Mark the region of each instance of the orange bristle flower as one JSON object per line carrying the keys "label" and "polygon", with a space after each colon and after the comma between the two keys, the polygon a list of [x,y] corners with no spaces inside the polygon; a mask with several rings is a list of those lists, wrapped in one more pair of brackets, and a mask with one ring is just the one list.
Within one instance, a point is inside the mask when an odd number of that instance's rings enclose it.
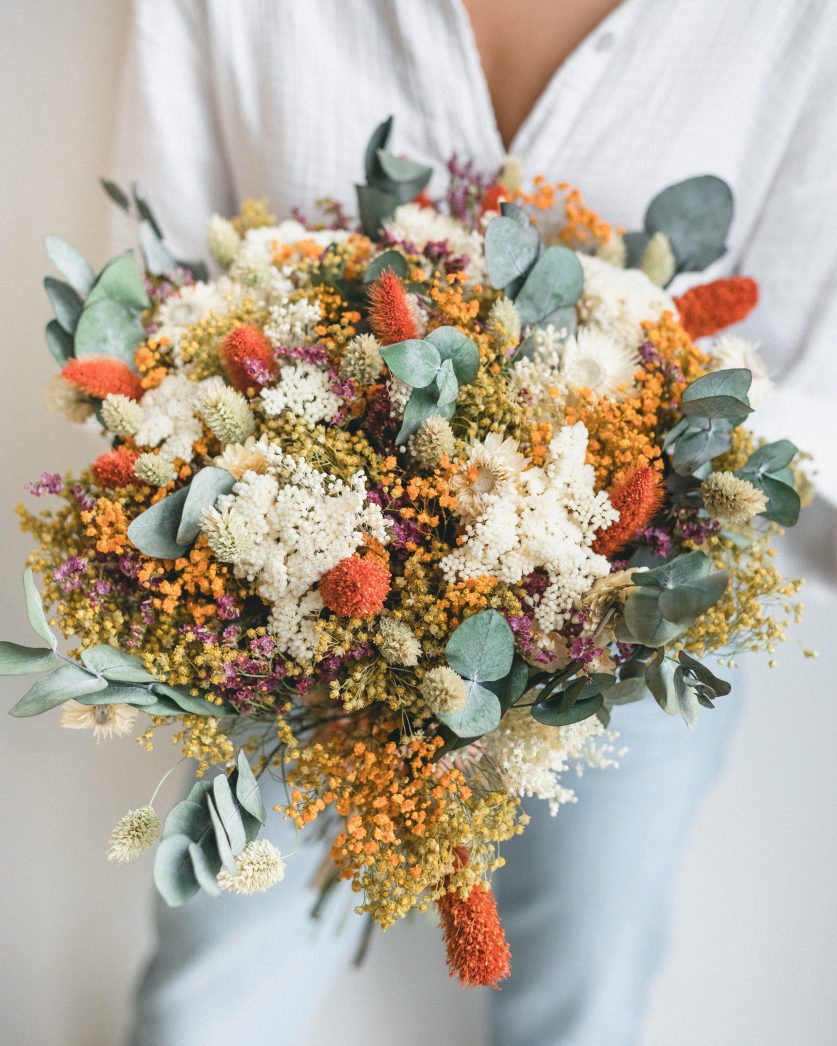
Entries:
{"label": "orange bristle flower", "polygon": [[237,390],[243,392],[250,388],[260,388],[269,383],[275,372],[276,365],[272,346],[260,329],[253,324],[245,324],[234,329],[226,337],[221,346],[221,354],[225,362],[230,381]]}
{"label": "orange bristle flower", "polygon": [[134,474],[134,466],[139,454],[125,446],[121,445],[117,448],[101,455],[94,462],[92,468],[96,480],[102,485],[109,488],[115,488],[137,483],[138,481]]}
{"label": "orange bristle flower", "polygon": [[484,215],[489,212],[499,212],[501,203],[509,199],[510,194],[507,187],[499,183],[495,183],[484,191],[481,198],[480,209],[480,214]]}
{"label": "orange bristle flower", "polygon": [[594,552],[610,557],[623,548],[645,527],[650,523],[662,505],[663,490],[659,473],[647,466],[639,466],[628,470],[608,491],[612,505],[620,512],[619,518],[605,530],[599,531],[592,546]]}
{"label": "orange bristle flower", "polygon": [[66,380],[92,397],[103,399],[109,394],[121,394],[138,401],[144,392],[139,376],[132,371],[124,361],[111,357],[70,358],[63,368],[61,373]]}
{"label": "orange bristle flower", "polygon": [[758,302],[758,284],[749,277],[738,276],[730,278],[719,279],[707,284],[694,287],[674,299],[682,325],[693,339],[710,336],[746,318]]}
{"label": "orange bristle flower", "polygon": [[326,607],[342,616],[357,618],[367,617],[380,612],[390,589],[391,574],[385,564],[378,558],[373,556],[364,558],[355,554],[342,560],[319,580],[319,590]]}
{"label": "orange bristle flower", "polygon": [[418,331],[402,281],[392,270],[387,269],[374,281],[369,290],[369,321],[375,335],[383,346],[418,338]]}
{"label": "orange bristle flower", "polygon": [[458,976],[464,986],[497,986],[497,982],[509,976],[511,952],[497,912],[496,900],[491,890],[478,885],[472,888],[465,898],[459,892],[447,892],[437,902],[446,947],[448,965],[451,976]]}

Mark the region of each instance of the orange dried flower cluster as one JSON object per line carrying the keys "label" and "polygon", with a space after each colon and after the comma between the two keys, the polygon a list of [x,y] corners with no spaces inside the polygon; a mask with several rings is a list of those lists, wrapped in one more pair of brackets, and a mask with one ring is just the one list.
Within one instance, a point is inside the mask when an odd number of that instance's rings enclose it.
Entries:
{"label": "orange dried flower cluster", "polygon": [[366,557],[353,555],[342,560],[319,580],[319,590],[326,607],[343,616],[354,618],[368,617],[381,611],[390,588],[391,575],[387,567],[381,559],[373,555]]}
{"label": "orange dried flower cluster", "polygon": [[599,532],[592,545],[594,552],[610,557],[626,546],[655,516],[663,503],[663,489],[660,474],[648,466],[640,466],[631,469],[609,489],[609,496],[613,507],[619,511],[619,518],[605,530]]}
{"label": "orange dried flower cluster", "polygon": [[478,884],[465,895],[455,891],[445,893],[437,902],[446,948],[450,976],[457,976],[465,986],[498,986],[498,982],[511,974],[511,952],[499,918],[494,894],[487,885]]}
{"label": "orange dried flower cluster", "polygon": [[257,376],[261,373],[272,375],[275,370],[274,354],[270,343],[260,329],[252,324],[244,324],[231,331],[224,340],[221,346],[221,354],[224,360],[231,383],[239,391],[243,392],[250,388],[259,388],[263,384]]}
{"label": "orange dried flower cluster", "polygon": [[97,457],[92,466],[93,473],[97,481],[102,485],[111,489],[139,483],[134,474],[134,466],[139,454],[122,444],[114,450],[104,453]]}
{"label": "orange dried flower cluster", "polygon": [[614,228],[599,215],[585,204],[581,192],[566,182],[548,183],[542,174],[534,178],[534,188],[533,192],[516,191],[515,198],[518,202],[522,202],[542,212],[553,209],[558,203],[558,193],[563,194],[561,205],[563,209],[563,220],[557,236],[561,242],[573,247],[578,247],[609,242],[614,233]]}
{"label": "orange dried flower cluster", "polygon": [[682,325],[692,338],[709,337],[746,318],[758,302],[758,284],[749,277],[737,276],[730,278],[719,279],[704,285],[696,286],[675,299]]}
{"label": "orange dried flower cluster", "polygon": [[92,397],[103,399],[110,394],[120,394],[136,400],[140,400],[144,390],[139,378],[124,361],[111,357],[87,357],[82,359],[76,358],[70,359],[63,368],[61,373],[66,380]]}

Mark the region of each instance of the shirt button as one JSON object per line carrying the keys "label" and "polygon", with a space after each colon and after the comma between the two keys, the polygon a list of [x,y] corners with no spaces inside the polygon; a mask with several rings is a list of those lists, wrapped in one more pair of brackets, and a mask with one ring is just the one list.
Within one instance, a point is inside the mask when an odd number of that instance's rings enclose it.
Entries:
{"label": "shirt button", "polygon": [[598,51],[606,51],[610,49],[615,41],[615,35],[611,32],[603,32],[597,39],[595,43],[595,49]]}

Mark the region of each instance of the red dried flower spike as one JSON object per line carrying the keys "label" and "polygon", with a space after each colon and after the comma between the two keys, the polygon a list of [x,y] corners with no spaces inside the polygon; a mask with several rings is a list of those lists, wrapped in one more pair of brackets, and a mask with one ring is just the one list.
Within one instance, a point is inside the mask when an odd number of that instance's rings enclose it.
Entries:
{"label": "red dried flower spike", "polygon": [[128,366],[124,361],[110,357],[71,358],[62,369],[62,376],[69,382],[90,396],[103,400],[109,394],[121,394],[138,401],[144,392],[140,379]]}
{"label": "red dried flower spike", "polygon": [[231,383],[237,390],[243,392],[250,388],[260,388],[269,383],[274,375],[276,365],[272,346],[260,329],[252,324],[246,324],[236,328],[227,335],[221,346],[221,353],[225,363]]}
{"label": "red dried flower spike", "polygon": [[418,338],[418,332],[402,281],[392,270],[384,270],[369,288],[369,321],[375,335],[383,346]]}
{"label": "red dried flower spike", "polygon": [[319,590],[326,607],[342,616],[360,618],[380,613],[390,588],[391,575],[385,564],[379,558],[354,555],[341,561],[320,579]]}
{"label": "red dried flower spike", "polygon": [[121,445],[116,449],[101,455],[94,461],[92,468],[96,480],[102,485],[109,488],[114,488],[137,483],[137,479],[134,474],[134,466],[139,454],[125,446]]}
{"label": "red dried flower spike", "polygon": [[481,199],[480,210],[481,215],[491,212],[499,212],[501,203],[509,199],[509,190],[503,185],[499,183],[495,183],[484,191]]}
{"label": "red dried flower spike", "polygon": [[659,473],[647,466],[638,466],[628,470],[608,492],[612,504],[620,513],[619,518],[606,529],[598,532],[592,546],[594,552],[610,557],[623,548],[652,520],[661,506],[663,499],[663,490]]}
{"label": "red dried flower spike", "polygon": [[737,276],[732,278],[718,279],[708,284],[697,286],[674,298],[680,317],[680,322],[691,337],[695,339],[713,335],[745,318],[757,304],[759,295],[757,283],[749,277]]}
{"label": "red dried flower spike", "polygon": [[511,952],[498,915],[495,897],[490,890],[477,885],[471,889],[467,898],[456,892],[447,892],[437,902],[447,953],[447,960],[451,976],[458,976],[464,986],[497,986],[497,982],[509,976]]}

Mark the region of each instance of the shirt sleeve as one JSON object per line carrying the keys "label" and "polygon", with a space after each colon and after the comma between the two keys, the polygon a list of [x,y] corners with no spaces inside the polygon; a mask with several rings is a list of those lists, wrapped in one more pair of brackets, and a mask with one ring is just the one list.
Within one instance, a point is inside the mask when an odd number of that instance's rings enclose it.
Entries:
{"label": "shirt sleeve", "polygon": [[754,428],[767,439],[790,438],[813,457],[814,480],[819,494],[837,506],[837,236],[837,195],[835,188],[837,149],[837,18],[827,10],[821,18],[819,54],[806,57],[816,63],[809,91],[757,225],[738,266],[740,272],[753,275],[760,283],[760,305],[736,333],[761,343],[777,386],[751,419]]}
{"label": "shirt sleeve", "polygon": [[[214,98],[213,51],[205,3],[188,0],[134,0],[123,64],[112,167],[109,177],[125,188],[133,181],[139,182],[161,225],[168,246],[176,256],[187,258],[205,257],[205,223],[214,212],[229,214],[236,208]],[[112,236],[115,245],[126,246],[127,224],[119,214],[114,220]]]}

